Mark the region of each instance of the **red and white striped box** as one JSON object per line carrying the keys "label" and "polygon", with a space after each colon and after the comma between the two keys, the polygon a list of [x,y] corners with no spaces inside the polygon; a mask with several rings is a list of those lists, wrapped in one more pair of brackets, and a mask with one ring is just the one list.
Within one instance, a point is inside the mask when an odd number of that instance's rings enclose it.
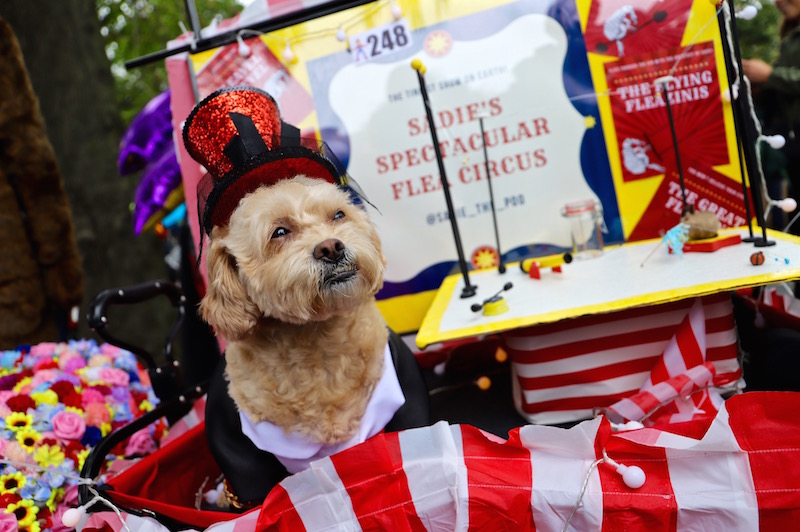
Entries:
{"label": "red and white striped box", "polygon": [[[688,299],[655,306],[634,308],[612,313],[589,316],[514,330],[503,334],[503,345],[511,358],[514,402],[519,413],[531,423],[544,424],[566,423],[593,417],[595,410],[610,406],[621,399],[636,394],[643,385],[696,300]],[[741,376],[738,354],[738,341],[730,293],[721,293],[700,298],[705,316],[706,361],[713,362],[716,372],[715,382],[731,382]]]}

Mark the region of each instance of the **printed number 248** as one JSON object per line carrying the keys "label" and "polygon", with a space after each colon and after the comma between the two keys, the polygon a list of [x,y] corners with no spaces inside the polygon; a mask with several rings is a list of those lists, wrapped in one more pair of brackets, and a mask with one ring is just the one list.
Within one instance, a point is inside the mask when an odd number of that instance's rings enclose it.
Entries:
{"label": "printed number 248", "polygon": [[370,56],[375,57],[387,51],[391,51],[396,47],[401,48],[407,45],[409,41],[404,25],[397,25],[384,30],[380,34],[375,33],[371,34],[367,37],[367,41],[370,46]]}

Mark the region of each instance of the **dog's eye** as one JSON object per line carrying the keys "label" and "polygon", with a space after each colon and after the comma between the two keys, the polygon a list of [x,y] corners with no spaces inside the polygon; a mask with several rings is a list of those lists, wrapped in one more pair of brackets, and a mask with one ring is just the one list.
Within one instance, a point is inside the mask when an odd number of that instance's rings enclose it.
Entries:
{"label": "dog's eye", "polygon": [[273,239],[282,238],[288,235],[290,232],[289,230],[283,227],[278,227],[273,233],[271,237]]}
{"label": "dog's eye", "polygon": [[342,210],[338,211],[337,211],[333,217],[333,220],[337,220],[342,219],[346,216],[345,215]]}

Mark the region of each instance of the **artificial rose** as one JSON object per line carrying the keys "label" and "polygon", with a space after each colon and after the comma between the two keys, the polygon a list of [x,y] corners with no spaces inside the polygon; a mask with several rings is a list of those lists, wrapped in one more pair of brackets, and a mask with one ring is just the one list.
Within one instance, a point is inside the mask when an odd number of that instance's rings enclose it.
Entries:
{"label": "artificial rose", "polygon": [[45,342],[31,346],[29,355],[33,358],[42,357],[46,357],[54,353],[58,344],[50,342]]}
{"label": "artificial rose", "polygon": [[89,367],[101,367],[110,366],[112,361],[110,356],[99,354],[90,357],[88,363]]}
{"label": "artificial rose", "polygon": [[63,369],[65,363],[74,358],[78,358],[83,359],[84,357],[78,352],[74,350],[70,350],[68,349],[63,352],[59,355],[58,360],[59,366]]}
{"label": "artificial rose", "polygon": [[128,373],[120,369],[109,367],[104,367],[98,372],[99,380],[112,387],[123,387],[127,388],[130,382]]}
{"label": "artificial rose", "polygon": [[146,455],[156,450],[156,445],[147,427],[133,434],[130,438],[125,450],[125,456]]}
{"label": "artificial rose", "polygon": [[30,408],[36,408],[36,403],[30,396],[22,394],[18,394],[8,398],[5,402],[8,407],[11,411],[16,412],[25,413]]}
{"label": "artificial rose", "polygon": [[52,532],[69,532],[75,530],[74,528],[64,526],[62,521],[64,513],[72,507],[63,504],[59,504],[56,509],[51,518],[52,523],[51,528]]}
{"label": "artificial rose", "polygon": [[58,368],[58,365],[53,358],[49,357],[45,357],[38,360],[34,363],[34,371],[38,372],[47,369]]}
{"label": "artificial rose", "polygon": [[82,394],[82,403],[85,407],[93,403],[105,403],[105,399],[103,394],[94,388],[89,388],[84,390]]}
{"label": "artificial rose", "polygon": [[4,453],[4,457],[12,461],[27,463],[32,463],[33,461],[32,456],[16,441],[9,441],[3,451]]}
{"label": "artificial rose", "polygon": [[110,413],[105,403],[91,403],[85,406],[86,423],[91,426],[99,427],[101,424],[109,422],[111,418]]}
{"label": "artificial rose", "polygon": [[63,371],[70,373],[76,373],[80,369],[86,366],[86,361],[82,357],[78,356],[70,359],[66,361],[62,367]]}
{"label": "artificial rose", "polygon": [[70,411],[61,411],[54,416],[51,420],[54,434],[59,438],[63,440],[80,440],[83,436],[86,430],[86,423],[80,415]]}
{"label": "artificial rose", "polygon": [[62,403],[66,406],[81,409],[83,405],[81,395],[76,392],[67,394],[62,400]]}
{"label": "artificial rose", "polygon": [[12,513],[7,513],[3,510],[0,514],[0,532],[18,532],[18,522],[16,516]]}
{"label": "artificial rose", "polygon": [[118,347],[108,343],[104,343],[99,348],[101,353],[105,355],[114,356],[118,355],[122,350]]}
{"label": "artificial rose", "polygon": [[61,373],[58,369],[43,369],[41,370],[36,370],[31,380],[31,386],[34,388],[39,388],[40,385],[44,383],[50,384],[58,378]]}
{"label": "artificial rose", "polygon": [[73,384],[67,381],[63,380],[58,381],[53,383],[50,388],[53,391],[57,394],[60,400],[61,400],[69,394],[75,392],[75,388]]}

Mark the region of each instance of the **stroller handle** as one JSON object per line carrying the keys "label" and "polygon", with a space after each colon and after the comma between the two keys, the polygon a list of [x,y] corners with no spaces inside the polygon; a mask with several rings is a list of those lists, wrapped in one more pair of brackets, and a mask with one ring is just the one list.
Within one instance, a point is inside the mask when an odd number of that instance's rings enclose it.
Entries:
{"label": "stroller handle", "polygon": [[138,303],[152,299],[161,295],[166,296],[170,302],[178,311],[178,316],[168,334],[164,348],[164,353],[167,363],[171,366],[175,365],[172,349],[173,342],[185,318],[185,307],[186,299],[179,285],[169,280],[157,280],[140,284],[108,289],[101,292],[90,303],[87,314],[87,320],[89,327],[105,340],[110,343],[127,350],[146,362],[149,368],[155,368],[157,364],[152,355],[142,348],[119,339],[108,332],[108,310],[111,306],[121,304],[125,305]]}

